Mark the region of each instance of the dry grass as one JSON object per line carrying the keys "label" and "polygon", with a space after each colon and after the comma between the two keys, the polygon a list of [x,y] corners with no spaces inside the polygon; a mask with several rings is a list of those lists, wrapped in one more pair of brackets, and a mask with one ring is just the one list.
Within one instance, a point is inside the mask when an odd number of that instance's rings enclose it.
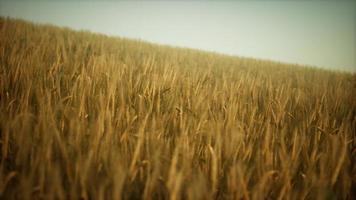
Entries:
{"label": "dry grass", "polygon": [[1,147],[0,182],[0,198],[7,199],[234,199],[350,199],[355,198],[356,164],[355,136],[356,131],[356,75],[244,58],[237,58],[187,49],[180,49],[117,38],[43,25],[36,25],[18,20],[0,18],[0,143]]}

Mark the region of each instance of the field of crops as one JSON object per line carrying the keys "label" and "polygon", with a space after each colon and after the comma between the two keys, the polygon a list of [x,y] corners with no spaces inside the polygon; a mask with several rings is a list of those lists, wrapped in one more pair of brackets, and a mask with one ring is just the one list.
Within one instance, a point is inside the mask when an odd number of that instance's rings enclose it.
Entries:
{"label": "field of crops", "polygon": [[356,197],[356,74],[329,71],[310,67],[228,56],[195,50],[158,45],[137,41],[45,25],[37,25],[19,20],[0,17],[0,199],[193,199],[351,199]]}

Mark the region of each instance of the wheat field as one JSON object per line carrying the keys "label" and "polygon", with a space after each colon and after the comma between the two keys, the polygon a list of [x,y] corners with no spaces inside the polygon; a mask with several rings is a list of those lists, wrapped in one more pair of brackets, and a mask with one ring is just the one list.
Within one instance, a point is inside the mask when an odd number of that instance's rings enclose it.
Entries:
{"label": "wheat field", "polygon": [[195,50],[154,44],[47,25],[33,24],[25,21],[0,17],[0,199],[181,199],[352,199],[356,197],[356,74],[325,70],[312,67],[223,55]]}

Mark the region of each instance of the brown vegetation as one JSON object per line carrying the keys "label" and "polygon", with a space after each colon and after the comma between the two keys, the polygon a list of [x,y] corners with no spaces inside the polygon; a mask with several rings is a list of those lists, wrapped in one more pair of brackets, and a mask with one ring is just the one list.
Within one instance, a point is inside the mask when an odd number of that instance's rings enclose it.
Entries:
{"label": "brown vegetation", "polygon": [[273,62],[233,57],[187,49],[169,47],[84,32],[79,32],[47,25],[36,25],[18,20],[0,18],[0,198],[9,199],[211,199],[322,199],[330,198],[351,199],[355,188],[356,160],[355,140],[356,126],[356,74],[329,71],[308,67],[296,66]]}

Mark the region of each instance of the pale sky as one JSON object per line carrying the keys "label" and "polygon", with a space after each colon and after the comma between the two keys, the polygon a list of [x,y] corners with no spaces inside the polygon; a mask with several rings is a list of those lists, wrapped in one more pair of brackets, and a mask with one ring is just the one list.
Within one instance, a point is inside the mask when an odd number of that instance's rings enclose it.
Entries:
{"label": "pale sky", "polygon": [[143,40],[163,44],[207,50],[233,55],[266,59],[292,63],[305,64],[334,69],[356,72],[356,1],[324,0],[309,1],[305,0],[299,1],[213,1],[193,0],[175,1],[171,0],[123,1],[116,2],[112,0],[100,1],[40,1],[30,0],[26,1],[0,0],[0,15],[24,19],[35,22],[52,24],[70,27],[77,30],[83,29],[106,34]]}

